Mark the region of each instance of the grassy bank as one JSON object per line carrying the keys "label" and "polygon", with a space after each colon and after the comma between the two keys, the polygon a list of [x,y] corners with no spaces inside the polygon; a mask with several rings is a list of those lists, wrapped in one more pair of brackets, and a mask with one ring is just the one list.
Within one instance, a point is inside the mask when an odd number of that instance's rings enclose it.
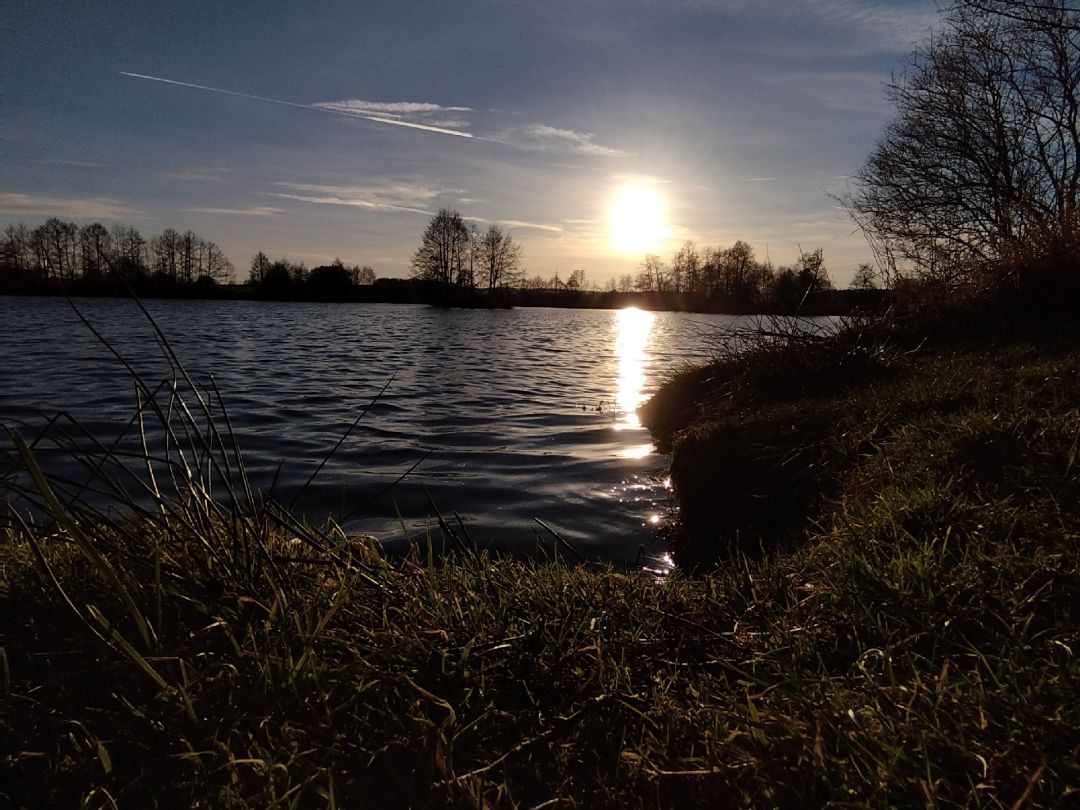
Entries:
{"label": "grassy bank", "polygon": [[[690,427],[675,439],[675,478],[699,551],[678,540],[679,555],[726,556],[709,574],[668,578],[553,562],[496,560],[462,549],[442,561],[419,547],[408,560],[387,560],[370,543],[295,524],[283,515],[214,506],[196,485],[130,521],[104,521],[55,505],[56,525],[12,529],[0,544],[0,763],[0,802],[18,806],[302,807],[991,806],[1061,805],[1080,790],[1080,556],[1077,551],[1080,458],[1080,351],[1068,340],[926,349],[863,337],[838,355],[864,372],[829,375],[835,353],[804,352],[778,377],[749,366],[702,371],[687,377],[664,413]],[[770,508],[725,515],[733,483],[756,501],[755,481],[767,483]]]}
{"label": "grassy bank", "polygon": [[[1074,655],[1080,580],[1076,553],[1059,542],[998,541],[970,524],[961,506],[953,529],[940,536],[908,536],[898,525],[855,514],[811,548],[765,561],[738,560],[708,578],[668,580],[553,564],[497,563],[473,554],[433,567],[419,558],[390,565],[365,546],[347,546],[330,556],[278,541],[267,546],[283,577],[244,585],[192,567],[178,537],[142,535],[155,551],[140,572],[120,539],[108,555],[153,629],[153,649],[147,649],[108,575],[88,572],[85,556],[60,539],[40,544],[44,559],[82,615],[114,644],[101,642],[59,597],[25,542],[14,537],[3,549],[0,636],[4,650],[3,798],[13,806],[398,806],[695,806],[873,804],[1014,806],[1015,802],[1055,803],[1079,784],[1080,668]],[[139,653],[143,664],[120,646],[87,605],[93,605]],[[945,507],[913,503],[924,522]]]}

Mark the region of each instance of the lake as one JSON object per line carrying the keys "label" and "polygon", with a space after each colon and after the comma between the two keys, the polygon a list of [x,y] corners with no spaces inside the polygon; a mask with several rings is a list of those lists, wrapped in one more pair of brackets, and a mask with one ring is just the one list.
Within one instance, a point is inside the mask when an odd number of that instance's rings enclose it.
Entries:
{"label": "lake", "polygon": [[[446,516],[458,514],[476,543],[498,549],[529,552],[554,545],[552,536],[535,521],[542,520],[588,557],[630,565],[663,565],[667,555],[655,532],[670,515],[665,456],[656,454],[634,411],[679,364],[706,358],[719,330],[739,321],[728,316],[618,310],[519,309],[509,310],[443,310],[422,306],[183,301],[151,301],[146,304],[182,362],[200,382],[212,373],[224,400],[254,486],[289,502],[364,408],[368,412],[298,501],[295,509],[314,520],[344,515],[375,498],[344,522],[349,531],[373,533],[392,549],[429,531],[438,536],[432,503]],[[46,418],[64,410],[100,441],[116,437],[137,411],[133,380],[61,298],[0,298],[0,422],[27,437],[40,433]],[[158,382],[170,374],[147,321],[130,300],[86,298],[76,303],[85,316],[149,381]],[[45,464],[62,465],[65,460],[43,453]],[[417,468],[384,491],[419,461]]]}

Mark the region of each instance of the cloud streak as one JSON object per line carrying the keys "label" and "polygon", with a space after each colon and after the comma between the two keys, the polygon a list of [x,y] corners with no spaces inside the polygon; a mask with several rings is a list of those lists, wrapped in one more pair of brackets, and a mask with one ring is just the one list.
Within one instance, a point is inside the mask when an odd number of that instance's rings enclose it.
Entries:
{"label": "cloud streak", "polygon": [[12,192],[0,192],[0,214],[20,216],[52,216],[88,220],[115,220],[141,217],[143,212],[128,206],[118,200],[106,198],[73,198],[38,196]]}
{"label": "cloud streak", "polygon": [[327,185],[279,182],[274,185],[287,190],[280,192],[270,192],[271,196],[316,204],[350,206],[379,211],[405,212],[430,216],[434,213],[429,208],[431,202],[447,194],[460,193],[458,189],[438,189],[423,185],[404,182],[392,182],[362,186]]}
{"label": "cloud streak", "polygon": [[282,213],[282,209],[273,207],[261,206],[255,206],[244,208],[195,207],[180,209],[184,212],[215,215],[261,217],[267,217],[276,215]]}
{"label": "cloud streak", "polygon": [[558,128],[543,124],[528,124],[505,129],[491,139],[510,145],[531,151],[548,152],[568,151],[583,154],[602,157],[613,157],[623,155],[620,151],[603,146],[595,142],[593,134]]}
{"label": "cloud streak", "polygon": [[492,136],[482,136],[469,131],[469,122],[465,116],[477,110],[467,106],[450,106],[427,102],[380,102],[351,99],[318,102],[307,104],[133,72],[119,71],[122,76],[294,108],[309,110],[460,138],[500,143],[528,151],[572,153],[596,157],[616,157],[625,153],[596,143],[595,135],[538,123],[510,127]]}
{"label": "cloud streak", "polygon": [[564,228],[557,226],[549,225],[517,220],[505,220],[501,224],[510,228],[530,229],[556,233],[563,233]]}
{"label": "cloud streak", "polygon": [[120,75],[128,77],[194,89],[301,109],[306,109],[365,120],[376,123],[413,129],[468,139],[475,138],[471,133],[448,128],[407,121],[400,118],[348,110],[331,106],[334,102],[327,103],[307,104],[294,102],[203,85],[125,71],[120,71]]}

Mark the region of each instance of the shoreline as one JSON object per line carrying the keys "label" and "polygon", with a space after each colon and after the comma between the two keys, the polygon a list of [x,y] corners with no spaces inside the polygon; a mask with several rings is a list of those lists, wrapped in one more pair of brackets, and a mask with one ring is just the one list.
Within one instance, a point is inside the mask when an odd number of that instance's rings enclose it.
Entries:
{"label": "shoreline", "polygon": [[[294,293],[259,290],[246,284],[186,285],[141,285],[133,290],[141,299],[274,302],[279,303],[366,303],[413,304],[457,308],[507,309],[517,307],[547,307],[577,309],[616,309],[635,307],[647,310],[738,315],[760,315],[769,313],[728,304],[722,301],[700,301],[681,293],[550,290],[508,288],[496,290],[493,298],[485,290],[447,292],[425,282],[387,277],[370,285],[354,287],[347,295],[321,296],[300,289]],[[798,315],[803,316],[837,316],[859,311],[882,311],[889,305],[888,293],[880,290],[831,290],[806,299]],[[14,297],[131,298],[131,291],[121,285],[72,283],[62,288],[56,283],[26,287],[0,286],[0,295]]]}

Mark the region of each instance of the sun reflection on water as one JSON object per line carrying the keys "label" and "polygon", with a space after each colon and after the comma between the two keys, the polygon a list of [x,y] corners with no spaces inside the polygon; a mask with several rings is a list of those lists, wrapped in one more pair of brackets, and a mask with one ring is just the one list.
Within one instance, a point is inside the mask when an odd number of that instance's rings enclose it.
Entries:
{"label": "sun reflection on water", "polygon": [[[646,444],[636,445],[622,450],[620,454],[623,458],[632,459],[639,459],[644,458],[652,454],[654,447],[650,442]],[[623,424],[622,428],[627,427]]]}
{"label": "sun reflection on water", "polygon": [[616,401],[619,417],[615,424],[615,429],[619,430],[643,428],[635,410],[646,400],[643,393],[646,381],[646,368],[647,354],[654,317],[653,313],[631,307],[618,311],[616,318],[617,333],[615,345],[615,351],[618,364],[618,386]]}
{"label": "sun reflection on water", "polygon": [[[614,430],[646,432],[637,414],[637,408],[646,400],[647,368],[655,318],[653,313],[632,307],[616,312],[615,356],[617,365]],[[665,505],[671,481],[637,472],[611,491],[630,513],[640,516],[642,526],[653,534],[654,542],[658,542],[665,523]],[[674,561],[668,551],[647,550],[642,544],[638,564],[642,570],[655,575],[658,581],[666,579],[674,569]],[[653,456],[655,449],[651,442],[631,443],[648,437],[623,433],[618,444],[627,443],[618,454],[624,459],[641,460]]]}

